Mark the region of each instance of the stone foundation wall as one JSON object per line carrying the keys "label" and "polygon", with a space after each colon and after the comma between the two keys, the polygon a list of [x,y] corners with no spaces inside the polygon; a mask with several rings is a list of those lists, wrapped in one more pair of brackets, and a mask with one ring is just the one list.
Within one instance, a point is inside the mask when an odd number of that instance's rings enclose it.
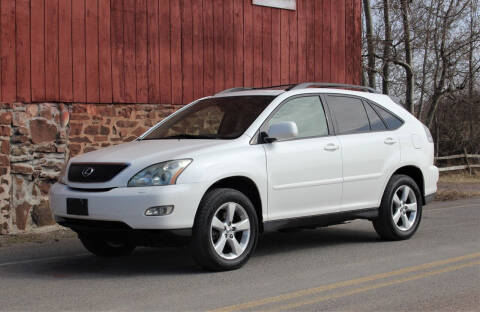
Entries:
{"label": "stone foundation wall", "polygon": [[2,103],[0,107],[0,234],[28,231],[35,227],[50,225],[54,223],[48,204],[48,193],[51,185],[56,182],[65,163],[70,157],[111,145],[133,140],[153,125],[173,112],[178,106],[154,104],[125,104],[120,105],[104,104],[79,104],[45,103],[36,104]]}

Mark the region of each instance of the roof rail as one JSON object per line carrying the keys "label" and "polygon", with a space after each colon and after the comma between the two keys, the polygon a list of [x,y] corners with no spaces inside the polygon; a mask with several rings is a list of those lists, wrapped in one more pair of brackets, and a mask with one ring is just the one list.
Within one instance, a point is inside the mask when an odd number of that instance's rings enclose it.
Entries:
{"label": "roof rail", "polygon": [[361,90],[366,92],[375,93],[381,93],[376,90],[372,88],[364,86],[347,84],[332,83],[314,82],[304,82],[306,83],[294,84],[290,84],[278,85],[262,87],[236,87],[227,89],[219,92],[214,95],[220,95],[229,93],[233,92],[253,90],[265,90],[278,88],[285,87],[284,90],[287,91],[295,90],[304,89],[312,87],[323,88],[335,88],[354,89]]}
{"label": "roof rail", "polygon": [[300,89],[304,89],[312,87],[325,88],[339,88],[352,89],[356,89],[365,91],[373,93],[379,93],[378,91],[372,88],[364,86],[345,84],[330,83],[316,82],[305,82],[307,83],[302,83],[295,85],[290,88],[286,89],[286,91],[296,90]]}
{"label": "roof rail", "polygon": [[265,86],[267,87],[253,88],[256,89],[282,89],[282,87],[284,87],[283,89],[286,90],[296,85],[297,84],[281,84],[281,85]]}
{"label": "roof rail", "polygon": [[251,90],[253,88],[243,87],[233,87],[235,88],[230,88],[219,92],[214,95],[217,95],[224,94],[232,92],[241,91]]}
{"label": "roof rail", "polygon": [[233,92],[241,91],[256,90],[264,90],[275,89],[285,87],[282,89],[286,90],[290,90],[289,89],[296,86],[298,84],[284,84],[282,85],[277,85],[262,87],[236,87],[224,90],[217,93],[214,95],[219,95],[228,93]]}

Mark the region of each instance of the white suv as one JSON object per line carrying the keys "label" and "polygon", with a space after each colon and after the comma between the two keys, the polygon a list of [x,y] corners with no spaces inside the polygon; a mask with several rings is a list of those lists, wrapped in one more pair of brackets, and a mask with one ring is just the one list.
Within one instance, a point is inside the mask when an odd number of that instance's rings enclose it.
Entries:
{"label": "white suv", "polygon": [[279,229],[326,226],[356,219],[368,219],[382,238],[393,240],[408,239],[416,232],[421,219],[422,207],[434,197],[439,170],[433,165],[434,145],[428,129],[407,111],[386,96],[364,87],[315,83],[260,89],[235,88],[195,101],[163,120],[134,141],[74,157],[69,162],[59,182],[51,188],[50,205],[58,223],[74,230],[88,251],[100,256],[116,256],[131,253],[136,246],[158,246],[168,244],[190,243],[196,260],[204,268],[212,270],[229,270],[242,266],[254,251],[260,233]]}

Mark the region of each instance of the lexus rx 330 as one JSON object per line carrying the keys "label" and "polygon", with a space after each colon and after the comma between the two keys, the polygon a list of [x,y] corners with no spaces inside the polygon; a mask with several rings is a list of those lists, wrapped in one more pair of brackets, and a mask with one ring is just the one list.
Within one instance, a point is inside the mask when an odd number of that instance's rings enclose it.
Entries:
{"label": "lexus rx 330", "polygon": [[232,270],[245,264],[255,249],[259,234],[280,229],[327,226],[355,219],[370,219],[378,235],[387,240],[402,240],[410,238],[419,227],[423,207],[433,198],[439,174],[434,164],[434,144],[428,129],[412,115],[389,97],[362,87],[305,83],[281,88],[253,89],[235,88],[192,102],[160,122],[134,141],[83,154],[70,159],[59,181],[50,190],[50,204],[57,222],[74,230],[85,247],[97,256],[118,256],[131,253],[136,246],[154,246],[190,244],[195,260],[203,267],[210,270]]}

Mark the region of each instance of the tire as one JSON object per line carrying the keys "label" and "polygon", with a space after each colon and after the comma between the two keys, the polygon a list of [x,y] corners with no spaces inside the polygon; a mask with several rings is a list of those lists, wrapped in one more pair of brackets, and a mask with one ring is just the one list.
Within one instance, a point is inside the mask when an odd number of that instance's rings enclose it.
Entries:
{"label": "tire", "polygon": [[93,254],[99,257],[116,257],[125,256],[131,254],[135,248],[135,246],[129,243],[123,242],[110,242],[101,237],[85,234],[78,234],[79,238],[82,243],[87,250]]}
{"label": "tire", "polygon": [[408,239],[414,235],[418,228],[421,220],[422,212],[422,196],[419,187],[413,179],[405,175],[394,175],[388,183],[382,198],[379,210],[379,217],[372,221],[375,230],[382,239],[389,240],[404,240]]}
{"label": "tire", "polygon": [[192,236],[191,246],[194,259],[202,268],[212,271],[224,271],[233,270],[239,268],[245,264],[253,252],[256,246],[258,238],[258,220],[256,212],[253,205],[247,196],[237,190],[225,188],[218,188],[208,192],[200,204],[195,219]]}

